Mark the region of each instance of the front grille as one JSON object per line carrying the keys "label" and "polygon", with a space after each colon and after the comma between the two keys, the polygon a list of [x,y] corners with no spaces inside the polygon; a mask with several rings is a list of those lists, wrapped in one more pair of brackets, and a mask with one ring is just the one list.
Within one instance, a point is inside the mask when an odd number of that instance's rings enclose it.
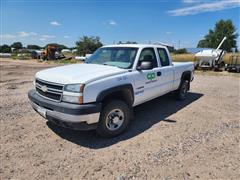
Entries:
{"label": "front grille", "polygon": [[63,85],[58,84],[45,81],[38,79],[36,79],[36,91],[42,96],[51,100],[57,101],[61,101],[63,90]]}
{"label": "front grille", "polygon": [[36,79],[36,83],[42,86],[46,85],[48,88],[56,89],[57,90],[61,90],[62,92],[63,88],[63,85],[56,84],[49,82],[44,81],[42,80]]}

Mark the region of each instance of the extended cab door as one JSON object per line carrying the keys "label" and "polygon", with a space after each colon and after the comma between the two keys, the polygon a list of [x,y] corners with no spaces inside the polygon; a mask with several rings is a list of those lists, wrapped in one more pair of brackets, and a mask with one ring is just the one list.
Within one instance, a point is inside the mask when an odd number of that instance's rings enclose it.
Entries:
{"label": "extended cab door", "polygon": [[156,52],[154,48],[150,47],[149,48],[145,48],[141,50],[140,54],[138,59],[137,66],[139,65],[141,61],[151,61],[152,65],[152,68],[147,70],[136,70],[133,72],[133,76],[135,85],[134,88],[135,96],[135,100],[134,105],[136,105],[144,102],[159,96],[161,90],[159,87],[159,82],[161,74],[158,59],[155,52]]}
{"label": "extended cab door", "polygon": [[159,69],[159,70],[161,73],[161,75],[159,79],[159,87],[161,90],[160,94],[158,95],[162,95],[171,91],[172,91],[173,87],[174,79],[174,68],[171,61],[170,62],[168,51],[164,48],[157,48],[157,56],[159,59],[161,66]]}

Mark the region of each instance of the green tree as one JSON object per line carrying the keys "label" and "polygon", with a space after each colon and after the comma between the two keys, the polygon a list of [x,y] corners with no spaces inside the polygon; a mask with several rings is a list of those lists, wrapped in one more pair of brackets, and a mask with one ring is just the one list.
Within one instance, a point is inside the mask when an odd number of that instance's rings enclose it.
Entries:
{"label": "green tree", "polygon": [[37,45],[27,45],[27,49],[33,49],[37,50],[41,49],[41,47]]}
{"label": "green tree", "polygon": [[174,50],[174,53],[177,54],[186,54],[187,52],[188,51],[184,48],[180,49]]}
{"label": "green tree", "polygon": [[11,46],[11,48],[15,48],[17,50],[24,48],[23,47],[22,43],[20,42],[14,42]]}
{"label": "green tree", "polygon": [[120,41],[116,44],[139,44],[135,41],[128,41],[124,42]]}
{"label": "green tree", "polygon": [[174,46],[167,46],[168,49],[170,53],[174,52],[175,51]]}
{"label": "green tree", "polygon": [[0,45],[0,53],[10,53],[11,51],[11,47],[5,44],[4,43],[1,47]]}
{"label": "green tree", "polygon": [[127,41],[126,44],[137,44],[137,42],[133,41]]}
{"label": "green tree", "polygon": [[226,41],[223,44],[221,48],[229,52],[231,51],[231,48],[237,48],[237,42],[236,40],[238,36],[237,30],[232,21],[230,20],[219,20],[215,25],[214,30],[210,29],[207,35],[204,36],[204,39],[200,40],[198,43],[197,47],[202,47],[217,48],[217,47],[224,37],[225,36],[227,37]]}
{"label": "green tree", "polygon": [[96,36],[97,37],[93,36],[89,37],[87,36],[83,36],[80,40],[76,42],[76,47],[78,51],[78,54],[81,55],[91,54],[95,51],[100,47],[103,45],[101,41],[100,42],[100,38]]}

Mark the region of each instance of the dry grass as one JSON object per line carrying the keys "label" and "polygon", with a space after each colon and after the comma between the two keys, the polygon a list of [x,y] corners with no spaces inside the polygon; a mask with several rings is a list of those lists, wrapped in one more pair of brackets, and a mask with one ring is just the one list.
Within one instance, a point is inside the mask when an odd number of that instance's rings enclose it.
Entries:
{"label": "dry grass", "polygon": [[[228,64],[230,59],[230,56],[234,54],[232,53],[228,53],[226,54],[225,54],[224,58],[224,62]],[[239,53],[238,51],[237,56],[240,57],[240,52]],[[240,64],[240,61],[238,61],[238,64]]]}
{"label": "dry grass", "polygon": [[[189,61],[193,62],[197,61],[197,60],[194,55],[195,54],[171,54],[172,58],[174,62],[189,62]],[[228,64],[230,59],[230,55],[231,57],[232,53],[226,53],[224,56],[224,62]],[[240,53],[237,53],[238,56],[240,56]]]}
{"label": "dry grass", "polygon": [[189,61],[194,62],[196,59],[194,55],[195,54],[171,54],[172,58],[174,62],[188,62]]}

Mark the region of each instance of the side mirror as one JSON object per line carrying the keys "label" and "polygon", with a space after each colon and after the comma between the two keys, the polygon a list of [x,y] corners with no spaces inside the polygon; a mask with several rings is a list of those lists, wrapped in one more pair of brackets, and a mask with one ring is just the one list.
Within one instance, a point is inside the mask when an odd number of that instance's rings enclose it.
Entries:
{"label": "side mirror", "polygon": [[137,70],[147,70],[152,69],[152,62],[150,61],[140,61],[138,67],[137,65]]}

